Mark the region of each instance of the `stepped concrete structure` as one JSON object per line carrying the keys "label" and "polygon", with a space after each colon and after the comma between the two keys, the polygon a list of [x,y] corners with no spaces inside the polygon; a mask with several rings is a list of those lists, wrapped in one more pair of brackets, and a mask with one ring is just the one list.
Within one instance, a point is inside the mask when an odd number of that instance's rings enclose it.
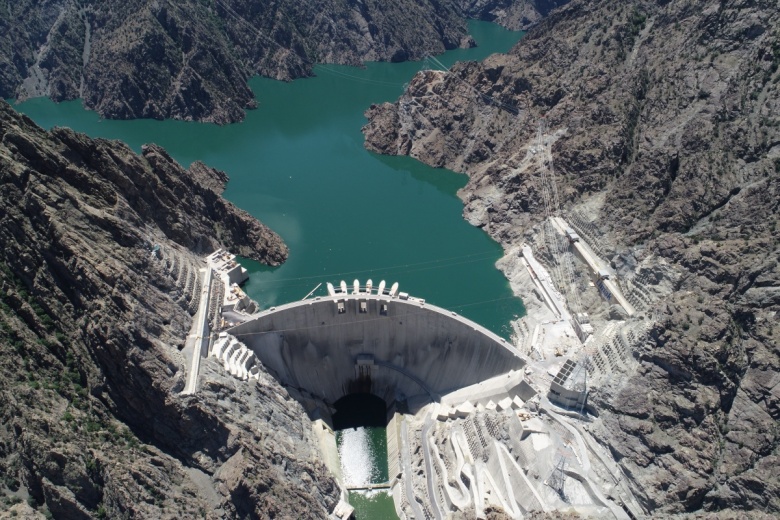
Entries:
{"label": "stepped concrete structure", "polygon": [[[340,473],[334,433],[329,425],[334,402],[348,394],[370,392],[382,398],[388,407],[387,445],[389,481],[367,487],[390,489],[399,518],[447,518],[453,511],[472,512],[483,519],[492,508],[499,508],[512,518],[522,518],[534,511],[570,510],[586,516],[625,519],[634,517],[640,511],[608,452],[588,438],[582,420],[587,391],[584,381],[586,369],[569,356],[544,355],[542,360],[531,361],[513,344],[461,316],[399,291],[398,285],[381,282],[374,291],[371,280],[362,285],[357,281],[327,284],[328,294],[264,310],[221,333],[211,353],[240,380],[252,380],[252,371],[262,364],[311,415],[325,462],[337,478]],[[560,312],[556,317],[563,334],[549,323],[533,339],[544,354],[555,351],[549,344],[565,337],[573,344],[579,341],[569,322],[563,297],[551,285],[544,267],[527,251],[541,298]],[[626,342],[610,330],[597,336],[622,347]],[[235,353],[252,351],[243,357]]]}

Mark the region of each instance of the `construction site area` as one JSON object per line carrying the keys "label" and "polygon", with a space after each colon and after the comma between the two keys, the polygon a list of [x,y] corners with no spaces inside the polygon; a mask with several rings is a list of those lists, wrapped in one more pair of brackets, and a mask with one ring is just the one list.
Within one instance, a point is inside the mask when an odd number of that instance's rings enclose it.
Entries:
{"label": "construction site area", "polygon": [[595,518],[636,518],[644,515],[610,450],[589,433],[596,416],[587,396],[602,384],[631,374],[636,368],[635,347],[644,341],[653,320],[650,310],[656,296],[645,288],[641,270],[626,278],[605,259],[599,230],[578,212],[562,213],[552,172],[551,138],[541,126],[534,146],[530,146],[523,167],[535,164],[541,180],[547,214],[525,243],[507,252],[499,265],[527,306],[527,314],[512,324],[514,333],[510,342],[466,318],[401,291],[397,283],[327,283],[327,293],[263,310],[238,287],[248,276],[232,254],[219,250],[195,264],[173,251],[155,251],[160,271],[176,281],[182,305],[193,315],[193,327],[182,352],[189,366],[184,393],[197,393],[200,363],[216,362],[230,375],[249,384],[261,384],[260,372],[271,374],[303,406],[319,439],[323,460],[342,485],[343,499],[331,516],[346,519],[353,514],[341,469],[332,418],[337,400],[354,393],[370,393],[382,399],[387,410],[387,482],[367,483],[359,489],[385,489],[391,493],[399,518],[445,519],[462,512],[467,517],[486,518],[487,511],[501,510],[513,518],[522,518],[531,512],[570,511]]}

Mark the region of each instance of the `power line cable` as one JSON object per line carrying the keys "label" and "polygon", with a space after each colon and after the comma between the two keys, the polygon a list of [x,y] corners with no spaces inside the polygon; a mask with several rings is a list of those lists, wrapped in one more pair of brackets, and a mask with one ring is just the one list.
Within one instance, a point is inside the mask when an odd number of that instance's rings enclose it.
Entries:
{"label": "power line cable", "polygon": [[[270,282],[282,282],[317,279],[328,278],[335,278],[343,276],[349,276],[374,272],[391,272],[397,269],[404,269],[410,267],[419,267],[421,268],[417,269],[407,270],[402,272],[412,272],[442,267],[446,267],[479,261],[486,260],[496,254],[496,251],[487,251],[458,256],[413,263],[403,264],[388,267],[364,269],[355,271],[350,271],[335,273],[326,273],[314,275],[309,275],[297,277],[282,278],[273,280],[267,280]],[[467,259],[468,258],[473,259],[460,262],[450,263],[450,261]],[[427,266],[429,264],[435,264],[428,267],[422,267],[419,266]]]}
{"label": "power line cable", "polygon": [[317,64],[317,70],[322,70],[333,75],[348,78],[362,83],[373,84],[384,86],[400,87],[403,88],[404,84],[400,83],[377,80],[369,78],[365,78],[360,76],[349,74],[345,72],[336,70],[323,64]]}

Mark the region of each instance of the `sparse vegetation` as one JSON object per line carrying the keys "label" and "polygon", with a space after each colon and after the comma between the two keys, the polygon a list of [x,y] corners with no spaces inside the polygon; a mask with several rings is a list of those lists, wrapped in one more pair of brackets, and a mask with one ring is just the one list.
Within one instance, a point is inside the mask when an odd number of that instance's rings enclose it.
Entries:
{"label": "sparse vegetation", "polygon": [[635,8],[632,12],[630,20],[632,34],[637,35],[644,29],[647,19],[647,15],[638,9]]}

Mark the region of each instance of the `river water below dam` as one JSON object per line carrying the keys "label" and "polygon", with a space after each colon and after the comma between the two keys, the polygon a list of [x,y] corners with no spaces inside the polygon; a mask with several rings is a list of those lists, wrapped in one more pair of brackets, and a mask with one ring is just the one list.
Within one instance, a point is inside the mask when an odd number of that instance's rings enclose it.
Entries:
{"label": "river water below dam", "polygon": [[[429,167],[407,157],[385,157],[365,151],[360,128],[366,123],[363,113],[371,104],[397,100],[407,82],[427,64],[416,62],[400,63],[368,63],[364,69],[324,64],[315,68],[317,77],[286,83],[254,77],[250,83],[259,102],[259,109],[248,112],[245,122],[226,126],[188,122],[143,120],[125,121],[101,120],[97,114],[83,109],[80,100],[56,104],[40,97],[14,106],[45,128],[63,125],[96,137],[120,139],[139,152],[143,143],[159,143],[185,167],[197,159],[226,172],[231,177],[224,196],[278,232],[291,249],[287,263],[272,269],[248,260],[241,261],[251,272],[245,291],[265,308],[302,298],[319,283],[332,282],[373,279],[375,287],[383,279],[400,284],[400,290],[461,314],[504,337],[511,337],[510,321],[525,313],[521,300],[513,296],[509,284],[495,266],[503,250],[482,231],[469,225],[462,217],[462,203],[455,193],[466,184],[467,176]],[[486,22],[470,22],[470,30],[479,47],[446,52],[436,58],[448,67],[457,60],[479,60],[495,52],[506,52],[523,35]],[[395,518],[390,496],[381,490],[359,496],[352,494],[360,519]],[[384,441],[384,430],[364,436]]]}
{"label": "river water below dam", "polygon": [[[359,427],[352,429],[346,429],[337,432],[336,437],[344,480],[347,486],[358,486],[383,483],[388,480],[386,431],[384,427]],[[355,519],[360,520],[396,520],[398,516],[395,511],[392,495],[385,488],[368,491],[349,491],[349,502],[355,509]]]}
{"label": "river water below dam", "polygon": [[[358,487],[385,483],[389,480],[387,455],[388,451],[386,435],[387,413],[385,402],[370,394],[352,394],[341,399],[334,404],[337,411],[333,416],[333,425],[336,431],[336,439],[341,465],[342,477],[346,486]],[[394,520],[398,519],[390,492],[384,488],[368,491],[349,491],[349,502],[355,509],[356,520]]]}

